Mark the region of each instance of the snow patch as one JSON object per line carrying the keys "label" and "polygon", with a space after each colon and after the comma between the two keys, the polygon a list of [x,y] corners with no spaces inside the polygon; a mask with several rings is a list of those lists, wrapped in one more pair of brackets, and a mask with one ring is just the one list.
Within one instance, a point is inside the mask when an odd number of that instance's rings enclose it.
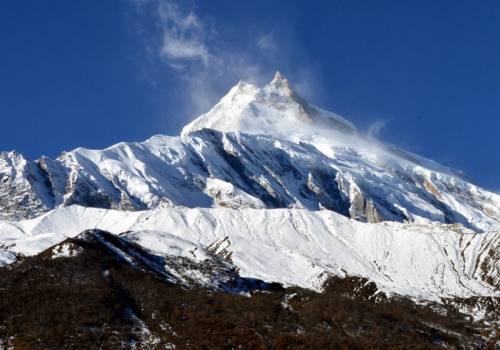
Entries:
{"label": "snow patch", "polygon": [[64,243],[57,246],[52,249],[52,257],[53,259],[57,258],[66,257],[74,257],[78,255],[78,254],[82,252],[82,248],[74,244],[70,243]]}

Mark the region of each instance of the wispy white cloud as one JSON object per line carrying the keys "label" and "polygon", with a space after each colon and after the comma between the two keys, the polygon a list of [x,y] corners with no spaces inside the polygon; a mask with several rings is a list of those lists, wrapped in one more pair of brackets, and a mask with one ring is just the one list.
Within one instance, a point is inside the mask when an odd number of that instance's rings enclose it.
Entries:
{"label": "wispy white cloud", "polygon": [[197,41],[187,40],[179,38],[173,38],[169,36],[165,36],[163,45],[161,51],[161,53],[170,59],[176,60],[179,59],[201,59],[205,65],[209,63],[209,56],[207,48],[201,43]]}
{"label": "wispy white cloud", "polygon": [[163,40],[160,52],[165,59],[171,61],[175,64],[177,61],[186,60],[200,60],[203,64],[208,65],[210,61],[210,54],[205,42],[205,30],[203,25],[196,14],[191,10],[187,12],[179,7],[179,5],[170,1],[159,1],[158,4],[157,14],[163,35]]}
{"label": "wispy white cloud", "polygon": [[[133,0],[140,14],[144,14],[149,8],[148,16],[154,20],[161,35],[161,42],[157,43],[157,54],[177,75],[183,85],[182,89],[189,100],[187,113],[195,114],[207,111],[220,96],[221,90],[241,79],[256,83],[262,83],[264,78],[268,79],[273,74],[265,70],[256,57],[248,52],[232,47],[221,41],[210,19],[200,17],[193,6],[174,0]],[[254,47],[269,50],[275,46],[273,37],[268,34],[257,38]]]}
{"label": "wispy white cloud", "polygon": [[[170,0],[133,0],[137,5],[138,13],[142,14],[142,18],[154,23],[159,39],[152,47],[157,56],[168,66],[179,80],[183,101],[176,100],[176,106],[183,105],[183,115],[193,118],[211,108],[229,88],[239,80],[243,80],[260,85],[271,80],[276,70],[286,71],[287,67],[294,68],[294,85],[299,93],[308,98],[314,95],[318,96],[315,79],[319,77],[304,63],[288,62],[286,53],[290,53],[290,45],[283,46],[272,31],[263,31],[257,36],[248,36],[248,40],[236,40],[224,34],[227,30],[219,31],[212,17],[202,16],[193,4],[186,1]],[[238,36],[245,37],[244,30],[239,28]],[[310,83],[314,80],[315,84]]]}

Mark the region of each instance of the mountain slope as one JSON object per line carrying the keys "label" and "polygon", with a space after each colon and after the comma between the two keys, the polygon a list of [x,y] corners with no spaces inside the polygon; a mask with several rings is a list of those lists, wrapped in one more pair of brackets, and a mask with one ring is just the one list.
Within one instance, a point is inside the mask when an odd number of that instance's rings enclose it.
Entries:
{"label": "mountain slope", "polygon": [[385,145],[358,132],[354,126],[342,117],[310,105],[295,94],[286,80],[279,73],[271,83],[261,88],[241,81],[209,112],[186,126],[180,137],[156,136],[141,143],[120,143],[103,150],[76,149],[62,154],[56,159],[43,158],[31,162],[15,152],[0,153],[0,217],[13,220],[34,217],[55,208],[76,204],[93,207],[135,210],[176,206],[199,207],[270,208],[305,208],[311,210],[328,209],[360,221],[377,222],[384,221],[457,223],[478,232],[500,228],[500,197],[468,182],[460,174],[421,157]]}
{"label": "mountain slope", "polygon": [[493,347],[499,336],[486,322],[474,322],[450,306],[416,304],[406,299],[386,299],[379,293],[375,303],[371,293],[377,288],[374,284],[358,278],[329,279],[322,294],[298,288],[271,288],[261,292],[252,289],[251,297],[193,286],[186,288],[168,282],[149,265],[130,263],[122,257],[123,251],[146,259],[177,261],[175,256],[155,257],[148,253],[125,249],[126,239],[94,230],[67,240],[33,257],[25,258],[8,268],[0,269],[0,348],[5,349],[184,349],[193,348],[216,349],[224,348],[321,349],[346,347],[350,349],[390,348],[424,348],[428,349]]}
{"label": "mountain slope", "polygon": [[328,276],[360,276],[375,282],[380,289],[389,295],[396,294],[431,300],[439,300],[444,297],[500,296],[499,233],[476,234],[454,225],[429,224],[423,225],[391,223],[368,224],[349,219],[332,211],[233,209],[184,209],[174,208],[132,213],[128,212],[71,206],[53,211],[38,218],[14,223],[0,223],[0,260],[8,261],[17,254],[34,255],[69,237],[73,237],[88,229],[99,229],[118,234],[154,254],[186,257],[202,263],[208,259],[205,250],[230,259],[241,276],[318,290]]}

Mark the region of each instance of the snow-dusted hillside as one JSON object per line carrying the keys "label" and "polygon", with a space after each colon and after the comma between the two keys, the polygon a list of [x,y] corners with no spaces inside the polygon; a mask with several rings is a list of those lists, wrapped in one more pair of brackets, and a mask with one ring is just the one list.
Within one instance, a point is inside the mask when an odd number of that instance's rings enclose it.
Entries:
{"label": "snow-dusted hillside", "polygon": [[133,210],[178,206],[196,207],[261,208],[303,208],[311,210],[328,209],[363,222],[378,222],[382,221],[458,223],[477,232],[500,228],[500,197],[468,182],[457,173],[428,160],[383,144],[358,132],[354,126],[342,117],[309,104],[296,95],[285,78],[278,73],[271,83],[261,88],[241,81],[209,112],[186,126],[179,137],[155,136],[142,143],[120,143],[103,150],[76,149],[62,154],[56,159],[43,158],[31,162],[15,152],[0,153],[0,218],[14,220],[34,217],[55,208],[76,204],[84,206]]}
{"label": "snow-dusted hillside", "polygon": [[161,256],[180,256],[201,262],[208,258],[205,252],[210,251],[229,259],[240,271],[241,276],[320,290],[323,281],[329,276],[361,276],[373,281],[388,294],[394,293],[428,299],[453,296],[500,296],[500,267],[499,262],[500,232],[477,234],[463,229],[456,225],[382,223],[374,224],[358,222],[331,211],[313,211],[294,209],[234,209],[170,208],[136,212],[129,212],[72,206],[53,211],[38,218],[14,223],[0,223],[0,261],[8,263],[15,259],[16,254],[33,255],[86,230],[96,228],[120,235],[124,239],[138,244],[152,253]]}

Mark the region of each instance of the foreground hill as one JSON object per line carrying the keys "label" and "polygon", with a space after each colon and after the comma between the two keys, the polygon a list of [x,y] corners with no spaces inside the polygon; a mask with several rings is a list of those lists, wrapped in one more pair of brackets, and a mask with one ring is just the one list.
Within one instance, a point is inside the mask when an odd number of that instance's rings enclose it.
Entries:
{"label": "foreground hill", "polygon": [[[103,231],[91,230],[54,246],[36,256],[23,259],[0,271],[0,348],[31,349],[210,349],[218,348],[287,349],[372,349],[381,348],[396,349],[493,348],[496,341],[495,329],[483,322],[473,322],[451,305],[418,305],[405,298],[389,298],[378,292],[376,285],[360,278],[330,278],[325,282],[323,294],[297,288],[285,288],[256,281],[236,284],[240,286],[239,293],[227,293],[194,285],[182,287],[170,279],[170,275],[150,264],[154,259],[135,245]],[[176,263],[178,267],[187,264],[178,257],[170,257],[170,266]],[[232,282],[239,278],[235,273]]]}
{"label": "foreground hill", "polygon": [[385,293],[405,295],[428,300],[439,300],[444,297],[499,296],[500,276],[499,254],[500,234],[496,232],[477,234],[458,226],[429,223],[425,225],[391,223],[387,222],[375,224],[358,222],[331,211],[313,211],[294,209],[235,209],[169,208],[138,212],[131,212],[71,206],[53,211],[38,218],[14,223],[0,222],[0,261],[13,262],[18,256],[38,254],[49,247],[86,230],[95,228],[107,231],[126,239],[159,256],[174,255],[200,262],[209,259],[209,252],[229,259],[243,276],[286,285],[321,290],[322,283],[330,276],[360,276],[375,282]]}

